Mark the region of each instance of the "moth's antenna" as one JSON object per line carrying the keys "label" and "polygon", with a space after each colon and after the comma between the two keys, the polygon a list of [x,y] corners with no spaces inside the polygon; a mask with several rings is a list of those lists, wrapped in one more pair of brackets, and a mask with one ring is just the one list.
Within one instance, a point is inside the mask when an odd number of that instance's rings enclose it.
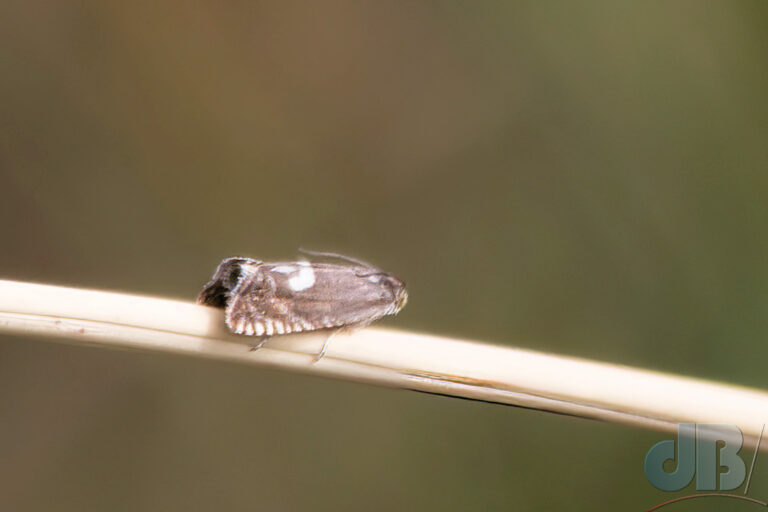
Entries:
{"label": "moth's antenna", "polygon": [[317,257],[337,258],[349,262],[354,263],[373,270],[380,271],[378,268],[366,262],[350,257],[342,255],[337,253],[325,252],[312,251],[301,248],[297,249],[301,253]]}

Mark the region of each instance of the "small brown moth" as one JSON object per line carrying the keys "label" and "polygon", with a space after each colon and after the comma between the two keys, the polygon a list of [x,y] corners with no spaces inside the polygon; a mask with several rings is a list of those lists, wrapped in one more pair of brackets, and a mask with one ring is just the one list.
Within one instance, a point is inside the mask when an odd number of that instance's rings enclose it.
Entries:
{"label": "small brown moth", "polygon": [[[407,303],[405,285],[400,279],[369,264],[336,254],[302,251],[310,255],[343,259],[348,264],[312,263],[306,261],[267,263],[244,257],[227,258],[220,263],[213,276],[198,296],[197,303],[225,309],[225,321],[230,331],[236,334],[259,337],[252,349],[258,348],[272,335],[352,326],[362,327],[384,316],[397,314]],[[328,338],[317,358],[324,356]]]}

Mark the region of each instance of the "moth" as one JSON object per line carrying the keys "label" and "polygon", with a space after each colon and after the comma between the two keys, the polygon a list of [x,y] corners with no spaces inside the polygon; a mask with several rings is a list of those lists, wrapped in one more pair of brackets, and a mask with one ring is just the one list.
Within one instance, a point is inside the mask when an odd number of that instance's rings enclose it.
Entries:
{"label": "moth", "polygon": [[[225,321],[230,331],[236,334],[258,337],[253,350],[258,348],[273,335],[346,327],[363,327],[387,315],[397,314],[407,303],[405,283],[393,275],[364,262],[337,254],[301,251],[310,255],[342,260],[345,264],[317,263],[303,261],[268,263],[245,257],[224,258],[197,298],[199,304],[225,309]],[[321,358],[327,350],[328,336],[317,358]]]}

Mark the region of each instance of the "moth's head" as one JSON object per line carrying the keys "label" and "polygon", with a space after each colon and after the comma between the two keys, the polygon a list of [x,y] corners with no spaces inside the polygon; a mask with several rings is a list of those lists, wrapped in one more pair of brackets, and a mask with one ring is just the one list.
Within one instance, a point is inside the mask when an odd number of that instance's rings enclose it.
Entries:
{"label": "moth's head", "polygon": [[222,308],[226,307],[232,293],[237,286],[242,275],[260,264],[260,262],[249,258],[239,257],[231,257],[223,260],[217,268],[211,279],[205,286],[197,298],[197,303],[210,306]]}
{"label": "moth's head", "polygon": [[408,297],[404,282],[392,275],[383,273],[380,282],[390,290],[394,299],[394,305],[392,314],[396,314],[406,305]]}

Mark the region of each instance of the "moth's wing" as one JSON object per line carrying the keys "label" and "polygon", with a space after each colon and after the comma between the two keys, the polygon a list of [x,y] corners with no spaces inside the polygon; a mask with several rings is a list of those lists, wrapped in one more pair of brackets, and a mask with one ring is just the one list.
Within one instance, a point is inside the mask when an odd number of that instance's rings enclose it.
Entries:
{"label": "moth's wing", "polygon": [[280,297],[277,292],[277,286],[273,278],[267,273],[260,271],[256,271],[250,275],[244,276],[234,291],[226,309],[226,322],[230,330],[237,334],[253,335],[260,336],[296,332],[312,329],[308,324],[304,324],[291,314],[289,304],[284,297]]}
{"label": "moth's wing", "polygon": [[211,279],[205,286],[197,298],[197,303],[214,307],[225,308],[232,293],[240,281],[244,268],[250,268],[260,263],[249,258],[234,257],[224,259],[219,265]]}
{"label": "moth's wing", "polygon": [[295,266],[295,272],[289,272],[290,266],[283,265],[275,267],[277,271],[269,273],[275,283],[275,293],[277,298],[284,299],[288,314],[292,320],[303,325],[308,324],[314,329],[328,328],[354,324],[366,324],[391,313],[395,298],[390,289],[382,285],[366,268],[323,264],[315,264],[310,266]]}

